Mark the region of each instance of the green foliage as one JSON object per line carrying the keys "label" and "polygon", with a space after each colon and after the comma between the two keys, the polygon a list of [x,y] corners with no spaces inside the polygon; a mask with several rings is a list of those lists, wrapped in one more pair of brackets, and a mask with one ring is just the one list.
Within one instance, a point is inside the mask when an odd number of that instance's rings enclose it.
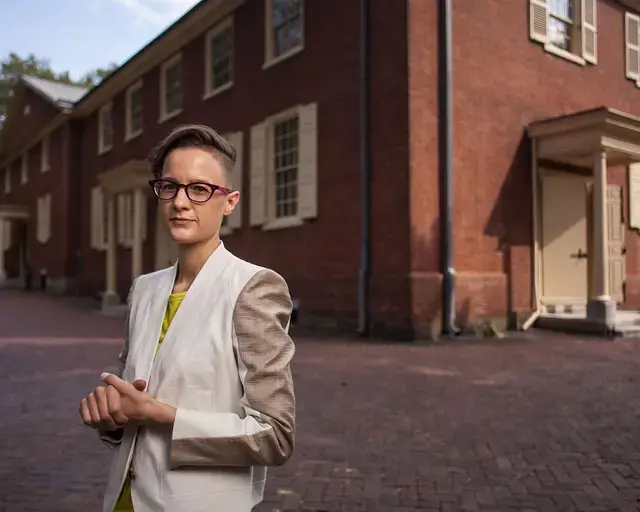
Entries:
{"label": "green foliage", "polygon": [[50,61],[46,59],[40,59],[31,54],[24,58],[13,52],[0,61],[0,130],[6,117],[14,83],[17,77],[24,74],[48,80],[91,88],[97,85],[117,68],[117,64],[113,63],[105,68],[100,68],[87,72],[80,80],[74,81],[68,71],[56,72],[51,68]]}

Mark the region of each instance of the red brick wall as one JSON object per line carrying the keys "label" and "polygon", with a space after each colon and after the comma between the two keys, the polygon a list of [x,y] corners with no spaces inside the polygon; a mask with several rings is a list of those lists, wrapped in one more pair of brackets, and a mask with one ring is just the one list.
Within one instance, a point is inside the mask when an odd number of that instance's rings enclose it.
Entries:
{"label": "red brick wall", "polygon": [[[605,105],[640,116],[640,90],[624,77],[624,10],[616,2],[600,0],[598,4],[598,65],[581,66],[550,54],[529,39],[528,11],[527,2],[473,2],[465,9],[455,9],[454,20],[455,211],[454,239],[458,289],[457,301],[461,321],[481,317],[503,317],[508,309],[524,311],[532,309],[531,293],[532,271],[532,235],[530,146],[524,132],[527,125],[533,121]],[[437,230],[429,231],[429,220],[435,226],[437,214],[436,90],[436,13],[427,2],[411,2],[410,102],[411,106],[412,191],[413,259],[414,289],[421,298],[414,300],[414,316],[426,324],[438,313],[429,306],[436,304],[439,291],[436,262]],[[630,274],[636,274],[637,235],[629,233],[627,267]],[[614,180],[622,179],[611,172]]]}
{"label": "red brick wall", "polygon": [[[244,157],[243,228],[225,238],[226,246],[239,256],[274,269],[286,277],[294,297],[301,299],[301,317],[316,314],[353,324],[355,315],[359,251],[360,208],[359,105],[359,3],[329,0],[306,4],[305,51],[264,71],[264,2],[248,2],[235,13],[236,47],[235,84],[230,90],[203,102],[204,40],[201,36],[182,49],[185,96],[183,113],[169,122],[158,124],[159,72],[157,68],[143,76],[144,133],[133,141],[124,144],[124,91],[114,98],[115,148],[105,155],[97,156],[97,113],[88,119],[82,143],[83,214],[88,219],[90,188],[96,184],[96,175],[132,158],[145,158],[151,149],[175,125],[189,122],[210,124],[220,132],[244,131]],[[406,325],[409,299],[408,267],[407,160],[407,134],[406,13],[395,0],[373,1],[373,169],[374,214],[373,219],[373,308],[376,322]],[[318,102],[319,144],[319,217],[301,227],[269,232],[249,226],[249,150],[251,126],[280,111],[309,102]],[[88,221],[83,228],[83,288],[96,291],[104,288],[104,254],[89,249],[90,235]],[[123,297],[130,283],[130,250],[118,249],[119,294]],[[145,246],[145,271],[152,271],[155,227],[154,202],[149,199],[148,240]]]}

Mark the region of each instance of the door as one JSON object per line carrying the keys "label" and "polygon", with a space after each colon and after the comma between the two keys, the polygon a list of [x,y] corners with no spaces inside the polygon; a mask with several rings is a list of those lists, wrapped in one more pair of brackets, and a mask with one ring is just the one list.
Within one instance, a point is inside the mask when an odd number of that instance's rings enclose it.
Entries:
{"label": "door", "polygon": [[566,173],[549,173],[542,174],[542,235],[541,239],[542,257],[542,267],[543,299],[546,304],[569,305],[583,305],[587,302],[588,282],[587,253],[586,182],[584,178]]}
{"label": "door", "polygon": [[156,214],[156,243],[155,262],[156,270],[163,269],[173,265],[178,257],[178,246],[171,237],[166,228],[162,219],[161,212],[157,211]]}
{"label": "door", "polygon": [[609,290],[611,297],[618,303],[624,302],[624,294],[626,275],[625,246],[625,227],[622,214],[622,190],[621,186],[615,185],[609,185],[607,190],[608,226],[608,251],[609,259],[608,268]]}

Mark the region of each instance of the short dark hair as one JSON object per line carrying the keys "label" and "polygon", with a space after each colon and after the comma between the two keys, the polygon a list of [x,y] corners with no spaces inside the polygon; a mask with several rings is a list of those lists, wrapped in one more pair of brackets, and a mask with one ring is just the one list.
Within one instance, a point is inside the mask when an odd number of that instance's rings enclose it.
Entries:
{"label": "short dark hair", "polygon": [[178,148],[189,148],[194,147],[211,150],[215,155],[226,174],[230,185],[232,181],[232,176],[237,156],[237,151],[232,145],[212,128],[205,125],[182,125],[175,128],[159,145],[154,148],[148,158],[153,173],[157,178],[161,177],[164,164],[171,151]]}

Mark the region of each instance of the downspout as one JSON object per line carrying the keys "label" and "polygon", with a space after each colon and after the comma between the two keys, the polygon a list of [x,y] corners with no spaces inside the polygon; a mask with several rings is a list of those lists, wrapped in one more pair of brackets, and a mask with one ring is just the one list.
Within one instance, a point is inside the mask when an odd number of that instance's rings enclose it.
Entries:
{"label": "downspout", "polygon": [[371,246],[371,149],[370,74],[370,0],[360,0],[360,122],[361,206],[360,261],[360,266],[358,276],[358,335],[365,337],[370,335],[370,280]]}
{"label": "downspout", "polygon": [[442,334],[446,336],[453,336],[459,334],[460,330],[455,323],[455,274],[453,257],[454,253],[453,242],[453,88],[452,35],[452,0],[439,0],[438,19],[438,89],[439,121],[438,125],[439,137],[439,189],[441,262],[443,278],[442,291]]}

